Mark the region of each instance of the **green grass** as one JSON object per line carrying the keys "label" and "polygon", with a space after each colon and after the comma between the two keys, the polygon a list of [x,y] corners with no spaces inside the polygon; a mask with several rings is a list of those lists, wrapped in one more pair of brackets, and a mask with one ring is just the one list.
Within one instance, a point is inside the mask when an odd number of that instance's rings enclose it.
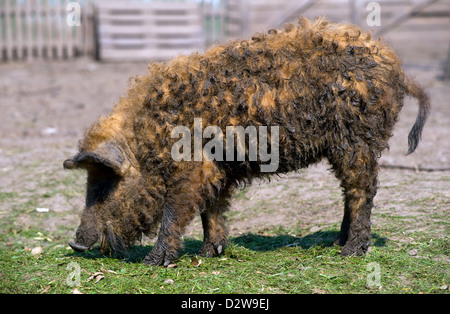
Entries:
{"label": "green grass", "polygon": [[[30,166],[24,174],[24,180],[36,183],[0,193],[0,293],[71,293],[76,289],[82,293],[185,293],[199,294],[252,293],[281,293],[286,294],[309,293],[417,293],[449,294],[449,264],[450,259],[448,214],[449,202],[445,192],[434,191],[430,197],[412,195],[407,201],[390,200],[373,211],[372,247],[366,257],[343,257],[339,255],[339,247],[331,245],[339,229],[339,223],[322,220],[312,226],[320,226],[319,231],[310,231],[311,226],[265,226],[240,235],[236,233],[222,256],[215,258],[201,258],[196,255],[201,246],[201,237],[193,234],[186,238],[175,267],[168,268],[143,265],[141,261],[152,247],[150,243],[133,247],[126,256],[103,256],[97,247],[86,253],[74,253],[66,244],[73,236],[78,223],[85,186],[85,173],[49,171],[38,164]],[[240,201],[241,211],[231,211],[228,215],[230,225],[244,218],[238,213],[277,215],[286,206],[274,195],[266,202],[252,199],[247,188],[238,193],[236,200]],[[298,206],[312,215],[321,215],[323,206],[341,208],[340,195],[329,195],[329,201],[318,206],[315,198],[298,205],[302,198],[293,194],[292,199],[284,199],[290,207]],[[50,213],[37,213],[35,208],[49,203]],[[42,247],[42,253],[34,257],[31,253],[31,248]],[[53,210],[59,201],[61,211]],[[436,186],[448,181],[438,179]],[[407,187],[390,187],[394,190]],[[289,217],[296,218],[294,211]],[[28,173],[39,173],[35,177]]]}
{"label": "green grass", "polygon": [[[202,258],[195,255],[202,242],[196,239],[184,239],[185,246],[175,267],[167,268],[144,265],[140,262],[151,247],[147,246],[136,246],[125,257],[102,256],[97,247],[86,253],[74,253],[60,243],[47,242],[41,254],[35,257],[29,251],[21,249],[0,249],[0,293],[71,293],[74,288],[83,293],[268,293],[449,293],[444,287],[449,283],[447,258],[449,254],[448,239],[433,239],[420,232],[413,235],[414,243],[402,243],[387,241],[376,233],[373,239],[375,245],[366,257],[350,257],[344,258],[339,255],[339,248],[331,245],[336,233],[334,229],[301,236],[292,236],[278,230],[271,234],[260,235],[248,234],[233,238],[224,255],[217,258]],[[379,266],[379,283],[371,284],[374,270],[371,265]],[[96,272],[105,277],[96,282],[96,278],[88,279]],[[73,275],[76,271],[73,265],[79,267],[79,282]],[[416,256],[409,255],[413,248],[417,250]],[[292,234],[302,230],[290,230]]]}

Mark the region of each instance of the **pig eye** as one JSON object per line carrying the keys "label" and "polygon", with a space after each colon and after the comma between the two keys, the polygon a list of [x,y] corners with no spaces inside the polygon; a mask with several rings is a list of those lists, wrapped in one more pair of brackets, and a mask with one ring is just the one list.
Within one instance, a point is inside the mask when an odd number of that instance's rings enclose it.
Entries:
{"label": "pig eye", "polygon": [[112,169],[100,163],[92,163],[87,166],[88,177],[87,182],[87,190],[86,205],[91,206],[98,202],[102,202],[107,199],[116,188],[121,180],[121,176],[120,176]]}

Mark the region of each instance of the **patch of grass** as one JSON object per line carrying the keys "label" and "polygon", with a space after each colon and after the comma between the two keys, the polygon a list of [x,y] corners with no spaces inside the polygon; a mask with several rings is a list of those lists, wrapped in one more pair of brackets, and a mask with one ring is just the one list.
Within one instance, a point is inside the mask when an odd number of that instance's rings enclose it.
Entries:
{"label": "patch of grass", "polygon": [[235,196],[236,199],[238,200],[242,199],[247,200],[249,199],[247,195],[245,194],[247,193],[249,189],[248,187],[243,187],[245,188],[241,188]]}
{"label": "patch of grass", "polygon": [[0,202],[2,202],[9,199],[13,199],[17,197],[18,195],[18,193],[16,192],[0,192]]}
{"label": "patch of grass", "polygon": [[[337,230],[328,230],[307,234],[300,230],[292,230],[287,234],[282,230],[272,230],[271,234],[246,234],[232,239],[223,256],[215,258],[202,258],[195,255],[202,242],[197,239],[184,239],[185,246],[174,268],[148,266],[140,263],[152,246],[136,246],[124,257],[107,257],[102,255],[97,248],[85,253],[74,253],[60,243],[53,243],[45,247],[42,254],[34,258],[28,250],[18,249],[0,249],[0,293],[71,293],[75,288],[84,293],[449,293],[444,287],[449,284],[448,267],[448,238],[433,240],[423,233],[415,233],[415,242],[391,245],[390,241],[372,247],[371,251],[366,257],[340,257],[339,247],[331,245]],[[373,265],[378,267],[378,282],[372,279],[375,275]],[[102,279],[91,278],[95,273],[101,273]],[[374,242],[383,237],[375,232]],[[410,251],[417,248],[417,253],[412,257]],[[193,263],[197,259],[202,263]],[[295,236],[289,234],[305,234]]]}
{"label": "patch of grass", "polygon": [[[283,213],[295,220],[299,220],[294,211],[288,215],[282,210],[289,206],[302,209],[301,218],[308,214],[320,218],[313,226],[321,226],[319,231],[312,231],[311,225],[268,225],[244,234],[236,234],[222,256],[215,258],[202,258],[196,255],[202,245],[200,237],[185,238],[175,268],[144,266],[141,261],[151,249],[151,245],[134,246],[126,256],[103,256],[97,247],[86,253],[75,253],[66,246],[73,235],[79,216],[85,189],[85,172],[55,172],[46,170],[40,165],[32,165],[39,175],[23,177],[31,183],[18,191],[0,192],[0,293],[72,293],[74,288],[83,293],[192,293],[204,294],[249,293],[449,293],[450,281],[448,267],[450,253],[449,244],[448,202],[444,194],[435,193],[395,203],[373,211],[372,246],[367,256],[342,258],[339,254],[340,247],[332,246],[340,224],[323,218],[325,204],[315,198],[296,197],[297,189],[279,198],[275,193],[266,199],[252,198],[248,187],[237,193],[237,201],[241,201],[243,210],[228,212],[229,223],[262,214],[273,215]],[[51,207],[49,213],[38,213],[35,209],[44,203]],[[338,202],[341,209],[341,197],[337,193],[325,206]],[[33,247],[42,247],[42,253],[36,256],[30,254]],[[57,201],[62,203],[60,212],[52,210]],[[281,192],[286,191],[288,185],[283,185]],[[292,200],[285,198],[291,194],[295,196]]]}

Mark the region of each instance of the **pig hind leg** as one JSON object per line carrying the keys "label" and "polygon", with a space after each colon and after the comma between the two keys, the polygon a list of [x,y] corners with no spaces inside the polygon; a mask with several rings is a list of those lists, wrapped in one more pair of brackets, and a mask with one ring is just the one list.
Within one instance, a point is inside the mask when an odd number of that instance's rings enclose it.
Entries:
{"label": "pig hind leg", "polygon": [[371,224],[370,219],[373,202],[377,189],[377,182],[378,166],[376,158],[377,153],[371,150],[369,146],[362,145],[357,147],[349,149],[345,153],[335,152],[328,158],[333,167],[336,177],[341,180],[341,187],[343,188],[344,200],[344,215],[340,232],[335,243],[342,246],[341,254],[345,256],[354,255],[364,255],[370,245],[371,229]]}

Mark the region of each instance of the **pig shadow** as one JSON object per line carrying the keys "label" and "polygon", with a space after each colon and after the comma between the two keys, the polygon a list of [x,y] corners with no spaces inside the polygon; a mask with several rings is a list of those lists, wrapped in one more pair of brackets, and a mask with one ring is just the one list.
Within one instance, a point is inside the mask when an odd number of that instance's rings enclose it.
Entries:
{"label": "pig shadow", "polygon": [[[298,237],[286,234],[276,235],[264,235],[249,233],[236,237],[231,237],[230,242],[238,246],[240,246],[253,251],[263,252],[272,251],[285,247],[300,247],[305,250],[315,247],[330,247],[334,245],[334,242],[339,232],[337,231],[318,231],[302,237]],[[180,251],[180,254],[196,255],[202,246],[202,241],[198,240],[189,239],[184,242],[184,249]],[[385,246],[387,239],[374,233],[371,240],[373,246],[380,247]]]}
{"label": "pig shadow", "polygon": [[[306,250],[315,247],[332,247],[338,233],[337,231],[318,231],[302,237],[298,237],[290,235],[264,235],[249,233],[236,237],[230,237],[230,242],[235,245],[240,246],[253,251],[263,252],[272,251],[285,247],[300,247]],[[82,253],[71,252],[66,256],[74,256],[83,257],[88,259],[109,258],[121,259],[121,260],[132,263],[140,263],[151,250],[154,247],[151,245],[135,245],[126,252],[122,253],[104,254],[100,252],[100,247],[96,246],[90,250]],[[183,247],[179,252],[179,256],[187,255],[194,256],[198,254],[202,246],[202,241],[194,239],[186,239],[183,243]],[[374,233],[371,240],[373,246],[382,247],[386,245],[387,239]]]}

